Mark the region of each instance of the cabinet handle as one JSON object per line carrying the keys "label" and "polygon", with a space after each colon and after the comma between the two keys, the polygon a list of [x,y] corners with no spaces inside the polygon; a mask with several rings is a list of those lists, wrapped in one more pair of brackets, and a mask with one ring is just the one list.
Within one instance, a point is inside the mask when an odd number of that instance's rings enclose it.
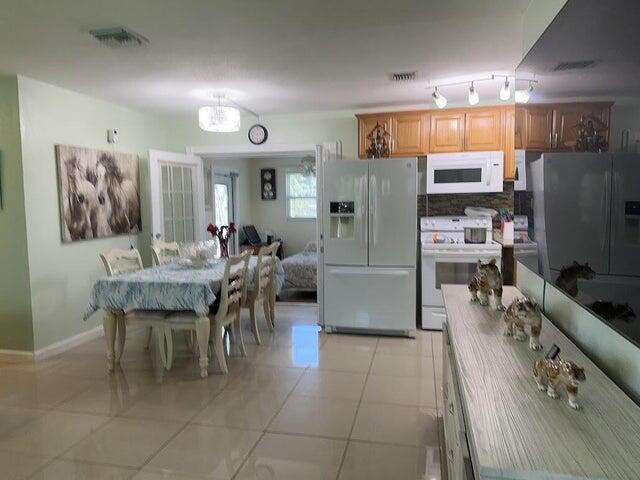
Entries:
{"label": "cabinet handle", "polygon": [[556,131],[554,134],[554,142],[555,144],[554,148],[558,149],[558,134]]}
{"label": "cabinet handle", "polygon": [[553,148],[552,133],[550,130],[549,137],[549,147],[552,148]]}

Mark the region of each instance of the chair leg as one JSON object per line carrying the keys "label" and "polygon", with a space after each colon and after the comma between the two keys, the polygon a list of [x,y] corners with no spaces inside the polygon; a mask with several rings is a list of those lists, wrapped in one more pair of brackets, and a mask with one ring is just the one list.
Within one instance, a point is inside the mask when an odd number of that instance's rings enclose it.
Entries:
{"label": "chair leg", "polygon": [[210,333],[210,319],[206,316],[199,316],[196,321],[196,335],[199,351],[199,357],[200,375],[203,379],[208,376],[208,345]]}
{"label": "chair leg", "polygon": [[272,329],[276,328],[275,327],[275,314],[276,294],[275,287],[271,289],[269,297],[270,310],[271,316],[270,314],[270,318]]}
{"label": "chair leg", "polygon": [[228,370],[224,352],[223,337],[223,330],[222,326],[214,322],[213,329],[214,327],[214,350],[219,364],[223,373],[227,375]]}
{"label": "chair leg", "polygon": [[250,320],[251,329],[255,339],[257,345],[262,345],[258,327],[257,322],[255,311],[255,302],[252,301],[249,306]]}
{"label": "chair leg", "polygon": [[115,341],[117,326],[116,314],[106,310],[103,320],[103,327],[105,335],[106,345],[107,366],[109,371],[112,372],[115,367]]}
{"label": "chair leg", "polygon": [[173,340],[174,341],[172,329],[168,325],[164,329],[164,342],[166,342],[166,361],[165,368],[167,371],[171,370],[174,356]]}
{"label": "chair leg", "polygon": [[153,328],[149,326],[148,328],[147,326],[147,331],[145,343],[145,349],[148,350],[150,349],[150,345],[152,340],[153,332]]}
{"label": "chair leg", "polygon": [[160,354],[161,361],[164,368],[167,369],[167,359],[165,333],[164,326],[160,325],[151,328],[155,331],[158,349]]}
{"label": "chair leg", "polygon": [[241,355],[245,358],[247,355],[246,348],[244,344],[242,329],[241,317],[240,313],[242,312],[239,308],[236,317],[236,321],[234,321],[234,325],[237,324],[234,328],[235,330],[237,327],[237,339],[234,332],[234,339],[237,341]]}
{"label": "chair leg", "polygon": [[124,352],[125,343],[126,339],[126,322],[125,318],[124,313],[117,314],[116,323],[116,334],[115,357],[115,365],[119,364]]}
{"label": "chair leg", "polygon": [[270,317],[271,313],[270,310],[270,306],[269,297],[265,296],[262,301],[263,309],[267,326],[270,331],[273,331],[273,328],[272,323]]}

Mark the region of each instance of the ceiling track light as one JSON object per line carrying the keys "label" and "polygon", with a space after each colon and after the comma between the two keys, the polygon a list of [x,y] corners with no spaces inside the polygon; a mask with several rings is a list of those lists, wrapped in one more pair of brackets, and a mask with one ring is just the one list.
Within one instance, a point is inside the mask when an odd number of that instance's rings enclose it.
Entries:
{"label": "ceiling track light", "polygon": [[511,92],[510,85],[508,77],[505,77],[505,79],[504,83],[501,88],[499,95],[500,99],[504,101],[505,101],[509,100],[511,96]]}
{"label": "ceiling track light", "polygon": [[469,88],[468,97],[468,101],[470,105],[477,105],[479,102],[479,95],[477,91],[474,86],[474,82],[472,81],[470,86]]}
{"label": "ceiling track light", "polygon": [[529,81],[529,86],[527,89],[523,90],[516,90],[514,95],[516,104],[517,103],[528,103],[529,100],[534,87],[533,86],[534,81]]}
{"label": "ceiling track light", "polygon": [[438,106],[438,108],[442,109],[447,105],[447,101],[446,97],[445,97],[439,93],[438,88],[439,87],[435,87],[432,96],[436,105]]}

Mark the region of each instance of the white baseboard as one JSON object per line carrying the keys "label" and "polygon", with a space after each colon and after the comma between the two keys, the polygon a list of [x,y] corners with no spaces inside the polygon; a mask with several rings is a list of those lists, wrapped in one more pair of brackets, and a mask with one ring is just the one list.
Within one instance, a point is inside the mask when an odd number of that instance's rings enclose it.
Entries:
{"label": "white baseboard", "polygon": [[33,358],[33,352],[29,351],[20,350],[0,349],[0,356],[11,356],[20,357],[24,359]]}
{"label": "white baseboard", "polygon": [[33,356],[35,360],[41,360],[63,352],[99,337],[103,336],[104,332],[101,325],[81,333],[60,341],[33,352]]}

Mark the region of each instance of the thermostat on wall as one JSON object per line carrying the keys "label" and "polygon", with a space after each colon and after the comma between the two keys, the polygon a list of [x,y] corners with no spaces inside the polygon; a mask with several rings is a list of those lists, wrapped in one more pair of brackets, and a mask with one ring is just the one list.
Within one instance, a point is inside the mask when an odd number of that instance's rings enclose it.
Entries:
{"label": "thermostat on wall", "polygon": [[107,140],[109,144],[113,144],[117,143],[118,139],[118,133],[117,129],[109,129],[107,132]]}

